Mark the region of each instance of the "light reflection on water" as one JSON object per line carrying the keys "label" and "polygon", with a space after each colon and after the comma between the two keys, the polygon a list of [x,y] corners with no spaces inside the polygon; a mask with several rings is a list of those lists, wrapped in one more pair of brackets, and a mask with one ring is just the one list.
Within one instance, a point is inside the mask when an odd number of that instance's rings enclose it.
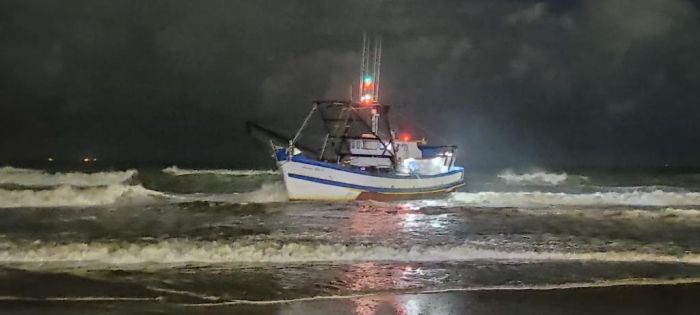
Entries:
{"label": "light reflection on water", "polygon": [[[350,220],[350,230],[353,234],[377,237],[392,237],[401,232],[406,233],[418,233],[427,235],[436,234],[434,230],[444,229],[448,220],[448,214],[443,214],[436,216],[431,216],[418,212],[420,208],[408,203],[393,206],[379,207],[361,207],[352,213]],[[370,292],[390,288],[398,290],[407,289],[418,289],[422,285],[412,280],[417,276],[422,276],[423,272],[420,267],[416,268],[409,265],[388,265],[369,262],[351,264],[345,271],[342,277],[347,286],[346,288],[356,292]],[[385,313],[406,315],[421,314],[422,310],[419,300],[410,298],[395,296],[369,296],[352,299],[353,314],[364,315],[381,314]]]}
{"label": "light reflection on water", "polygon": [[[372,207],[361,207],[351,215],[350,226],[350,231],[355,234],[379,237],[393,237],[396,233],[415,230],[421,227],[420,220],[422,214],[414,212],[418,209],[406,206],[376,208]],[[347,288],[356,292],[365,292],[390,287],[401,289],[409,287],[409,282],[404,281],[406,273],[414,272],[410,266],[382,267],[372,262],[351,264],[342,276],[347,279]],[[354,314],[363,315],[375,314],[386,311],[379,306],[394,308],[396,314],[413,314],[406,311],[396,297],[361,297],[352,300]]]}
{"label": "light reflection on water", "polygon": [[445,234],[445,230],[452,221],[455,215],[450,213],[428,214],[417,211],[421,208],[415,207],[413,204],[408,203],[404,204],[394,205],[389,204],[368,206],[364,205],[358,206],[357,210],[351,213],[349,223],[349,237],[361,236],[373,238],[392,237],[398,237],[403,234],[428,236]]}

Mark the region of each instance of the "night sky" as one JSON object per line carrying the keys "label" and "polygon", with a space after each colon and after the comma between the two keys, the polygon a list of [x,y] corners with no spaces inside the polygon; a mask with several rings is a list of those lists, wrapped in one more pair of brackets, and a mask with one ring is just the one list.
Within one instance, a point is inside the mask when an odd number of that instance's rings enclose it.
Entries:
{"label": "night sky", "polygon": [[263,146],[245,134],[244,122],[249,119],[280,128],[300,123],[315,98],[347,98],[348,84],[356,84],[359,74],[361,35],[363,31],[382,34],[384,41],[382,73],[382,100],[402,114],[400,128],[438,143],[450,142],[460,145],[460,163],[468,167],[568,167],[585,166],[700,167],[700,1],[680,0],[503,1],[377,1],[280,0],[172,1],[19,1],[0,0],[0,164],[53,158],[74,161],[87,154],[108,161],[237,167],[273,166]]}

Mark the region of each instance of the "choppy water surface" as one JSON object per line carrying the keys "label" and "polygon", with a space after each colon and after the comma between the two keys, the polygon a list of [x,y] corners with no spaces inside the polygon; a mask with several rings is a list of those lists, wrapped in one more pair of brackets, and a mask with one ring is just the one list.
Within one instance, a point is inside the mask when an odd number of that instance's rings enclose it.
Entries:
{"label": "choppy water surface", "polygon": [[520,290],[700,282],[700,194],[694,174],[580,174],[504,171],[498,174],[473,174],[467,177],[467,188],[444,199],[397,202],[285,202],[284,188],[276,172],[264,170],[190,170],[173,167],[162,170],[128,170],[86,173],[80,172],[51,173],[38,170],[0,167],[0,283],[0,295],[4,301],[156,301],[179,308],[240,303],[276,303],[298,299],[457,290]]}

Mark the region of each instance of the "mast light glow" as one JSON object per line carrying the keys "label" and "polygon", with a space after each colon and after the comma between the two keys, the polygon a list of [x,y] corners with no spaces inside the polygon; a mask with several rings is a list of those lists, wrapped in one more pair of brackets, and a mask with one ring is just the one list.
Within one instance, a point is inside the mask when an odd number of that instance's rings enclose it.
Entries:
{"label": "mast light glow", "polygon": [[361,101],[366,104],[370,103],[372,100],[372,95],[370,94],[366,94],[362,96],[361,97]]}

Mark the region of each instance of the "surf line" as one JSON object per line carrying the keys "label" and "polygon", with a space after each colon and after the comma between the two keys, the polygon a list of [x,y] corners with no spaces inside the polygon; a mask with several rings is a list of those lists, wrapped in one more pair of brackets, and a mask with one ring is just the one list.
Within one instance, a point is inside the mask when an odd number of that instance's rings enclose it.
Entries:
{"label": "surf line", "polygon": [[11,296],[0,296],[0,301],[18,301],[41,302],[88,302],[111,301],[159,301],[163,299],[162,297],[114,297],[96,296],[74,297],[33,297]]}
{"label": "surf line", "polygon": [[675,285],[696,284],[700,283],[700,277],[693,278],[667,279],[634,278],[588,283],[583,282],[559,284],[550,284],[526,286],[487,286],[460,288],[453,288],[434,290],[410,290],[394,292],[390,292],[386,291],[360,294],[338,295],[306,297],[289,299],[269,300],[233,300],[210,303],[196,303],[180,304],[181,306],[190,307],[211,307],[231,305],[270,305],[323,300],[343,300],[370,297],[383,297],[395,295],[432,294],[466,292],[501,291],[539,291],[562,290],[631,286],[664,286]]}
{"label": "surf line", "polygon": [[185,296],[197,298],[204,300],[214,301],[218,301],[222,299],[221,298],[216,296],[212,296],[188,291],[178,290],[148,286],[147,289],[154,291],[172,294]]}

